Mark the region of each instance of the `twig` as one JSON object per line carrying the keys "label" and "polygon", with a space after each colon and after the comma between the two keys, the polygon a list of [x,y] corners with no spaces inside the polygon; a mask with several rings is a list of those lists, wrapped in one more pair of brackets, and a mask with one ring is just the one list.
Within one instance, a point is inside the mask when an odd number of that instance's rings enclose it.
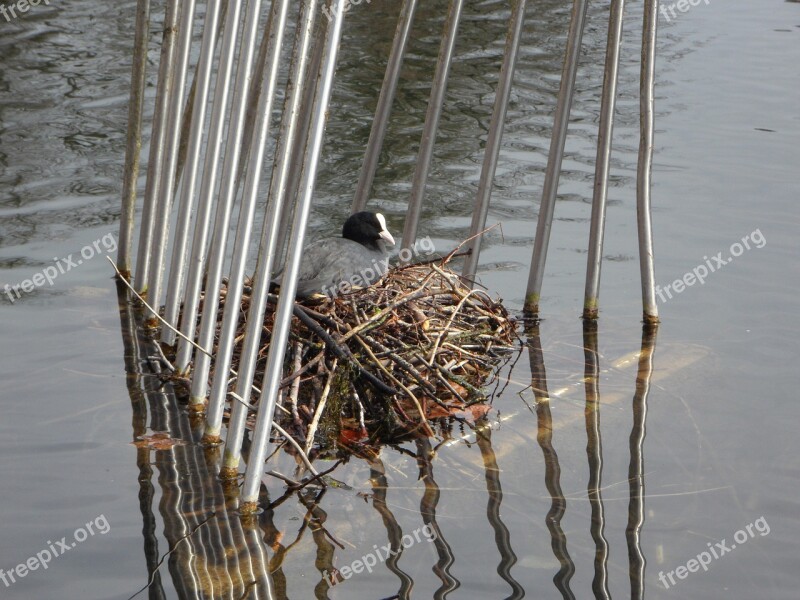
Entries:
{"label": "twig", "polygon": [[[376,364],[393,380],[394,380],[414,403],[420,415],[421,420],[420,424],[425,430],[426,435],[430,437],[435,435],[429,424],[425,413],[420,402],[411,390],[389,372],[375,356],[369,347],[359,335],[357,339],[361,344]],[[401,408],[400,411],[407,420],[411,421]],[[399,409],[399,403],[396,402],[396,405]]]}
{"label": "twig", "polygon": [[106,257],[112,265],[118,277],[136,297],[160,322],[194,347],[210,357],[214,356],[210,352],[194,342],[175,328],[160,316],[156,310],[151,307],[124,277],[111,257],[107,255]]}
{"label": "twig", "polygon": [[467,238],[458,244],[441,262],[442,266],[446,264],[455,256],[457,251],[463,246],[467,243],[489,231],[497,227],[500,227],[502,232],[501,223],[497,223],[491,226],[476,234]]}
{"label": "twig", "polygon": [[308,427],[305,448],[306,453],[310,452],[321,416],[325,408],[331,387],[331,384],[337,367],[338,359],[334,358],[319,401],[311,422]]}
{"label": "twig", "polygon": [[348,361],[356,367],[360,375],[362,375],[380,391],[386,394],[397,395],[398,391],[392,388],[364,368],[358,361],[347,346],[341,344],[342,339],[338,342],[331,337],[311,316],[304,312],[300,306],[295,304],[296,309],[294,313],[306,326],[319,336],[338,358]]}
{"label": "twig", "polygon": [[[292,383],[288,396],[290,404],[292,416],[296,427],[301,428],[300,418],[297,407],[297,402],[300,384],[300,379],[298,376]],[[296,372],[300,370],[302,363],[302,342],[296,342],[294,346],[294,354],[293,358],[294,362],[293,372]]]}
{"label": "twig", "polygon": [[468,297],[476,291],[471,289],[460,301],[453,312],[448,322],[437,338],[428,358],[428,362],[432,364],[434,361],[436,352],[443,338],[447,333],[452,324],[455,317],[460,311]]}

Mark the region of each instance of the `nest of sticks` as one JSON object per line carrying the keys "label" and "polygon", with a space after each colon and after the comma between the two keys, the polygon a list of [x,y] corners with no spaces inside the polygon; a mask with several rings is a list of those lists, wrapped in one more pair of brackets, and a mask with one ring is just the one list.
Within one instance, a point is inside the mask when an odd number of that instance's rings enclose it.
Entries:
{"label": "nest of sticks", "polygon": [[[466,287],[457,274],[446,267],[449,257],[432,262],[394,268],[377,284],[332,298],[322,296],[296,302],[282,379],[280,409],[275,416],[284,429],[318,453],[338,455],[338,450],[364,444],[389,443],[420,435],[432,436],[436,425],[448,430],[455,416],[471,408],[472,415],[487,398],[484,389],[496,379],[501,366],[511,358],[517,339],[515,323],[501,303],[483,292]],[[263,325],[255,382],[258,386],[262,378],[272,331],[277,297],[270,295]],[[237,372],[251,290],[246,281],[232,364]],[[224,306],[227,289],[221,289],[219,302]]]}

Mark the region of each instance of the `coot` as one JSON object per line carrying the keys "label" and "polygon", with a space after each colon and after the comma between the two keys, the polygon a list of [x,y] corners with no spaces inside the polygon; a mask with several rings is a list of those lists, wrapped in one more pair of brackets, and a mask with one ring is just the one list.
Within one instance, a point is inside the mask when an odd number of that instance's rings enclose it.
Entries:
{"label": "coot", "polygon": [[[341,237],[321,239],[311,244],[304,249],[299,275],[296,296],[302,298],[317,294],[332,296],[348,292],[352,286],[366,287],[378,281],[388,270],[389,256],[386,244],[395,245],[394,239],[387,229],[385,217],[379,213],[363,211],[351,215],[344,224]],[[283,273],[278,273],[272,283],[279,284]]]}

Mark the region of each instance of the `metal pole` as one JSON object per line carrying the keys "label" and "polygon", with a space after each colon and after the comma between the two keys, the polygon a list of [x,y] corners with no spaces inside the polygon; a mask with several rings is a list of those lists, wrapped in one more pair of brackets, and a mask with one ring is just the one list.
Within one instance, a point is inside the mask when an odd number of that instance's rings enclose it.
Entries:
{"label": "metal pole", "polygon": [[574,0],[560,85],[559,94],[554,119],[554,123],[537,226],[531,265],[524,306],[526,312],[538,315],[542,282],[548,247],[562,161],[574,91],[574,86],[586,16],[587,0]]}
{"label": "metal pole", "polygon": [[[167,135],[163,170],[159,184],[158,195],[158,208],[156,214],[151,262],[148,278],[148,300],[151,305],[158,308],[160,304],[163,276],[164,259],[169,231],[169,225],[174,193],[174,183],[181,127],[173,126]],[[168,123],[176,124],[180,121],[194,28],[195,0],[183,0],[179,33],[176,68],[173,75]]]}
{"label": "metal pole", "polygon": [[281,294],[276,313],[255,430],[242,492],[242,512],[256,510],[264,463],[269,445],[269,438],[292,315],[303,246],[324,133],[324,129],[332,87],[343,22],[343,5],[348,0],[331,0],[331,10],[326,12],[333,17],[327,29],[324,56],[318,82],[312,122],[306,153],[305,169],[292,228],[292,235],[285,272],[283,277]]}
{"label": "metal pole", "polygon": [[[304,166],[305,152],[312,113],[316,86],[316,78],[314,84],[305,86],[305,94],[303,98],[299,124],[295,131],[296,139],[292,142],[294,150],[289,165],[285,183],[285,209],[281,214],[281,225],[277,233],[276,258],[275,267],[282,266],[287,236],[293,216],[294,208]],[[324,47],[324,43],[318,41],[314,47],[309,68],[315,77],[319,71]]]}
{"label": "metal pole", "polygon": [[421,208],[430,167],[436,135],[441,114],[449,72],[456,40],[456,35],[464,2],[464,0],[451,0],[449,7],[435,72],[418,155],[406,217],[401,245],[401,249],[410,248],[416,240],[418,225],[421,214]]}
{"label": "metal pole", "polygon": [[[188,269],[180,332],[194,340],[199,299],[203,280],[212,205],[216,188],[220,154],[222,149],[223,138],[233,65],[242,3],[238,0],[229,0],[216,80],[214,101],[203,171],[203,178],[199,195],[199,205],[195,221],[191,256]],[[182,338],[178,344],[175,368],[180,373],[185,373],[191,358],[193,347]]]}
{"label": "metal pole", "polygon": [[[197,344],[204,348],[211,348],[216,330],[218,307],[218,296],[224,263],[232,209],[238,186],[237,177],[250,84],[253,73],[253,64],[262,0],[250,0],[248,4],[234,87],[234,96],[229,124],[222,178],[206,275],[205,288],[206,292]],[[207,392],[211,357],[204,352],[196,351],[191,386],[190,403],[195,409],[204,402]]]}
{"label": "metal pole", "polygon": [[289,0],[278,0],[273,2],[268,26],[265,35],[269,37],[267,55],[255,116],[253,141],[248,161],[241,209],[237,228],[225,307],[216,356],[215,374],[209,404],[205,436],[218,440],[222,422],[224,404],[227,394],[230,364],[241,307],[242,288],[261,176],[280,62],[283,37],[287,19]]}
{"label": "metal pole", "polygon": [[411,27],[417,5],[417,0],[403,0],[396,30],[383,81],[359,179],[355,193],[352,208],[352,213],[363,211],[368,201],[384,140],[395,95]]}
{"label": "metal pole", "polygon": [[624,0],[612,0],[610,9],[608,35],[601,106],[601,114],[599,128],[590,230],[583,316],[584,319],[597,319],[599,308],[598,304],[607,199],[616,97],[621,40],[623,24]]}
{"label": "metal pole", "polygon": [[[188,142],[187,165],[179,203],[179,211],[176,225],[166,302],[164,310],[164,319],[173,326],[177,324],[184,274],[184,263],[186,255],[191,217],[195,204],[195,196],[198,180],[200,159],[212,73],[213,60],[215,51],[222,0],[210,0],[207,6],[200,55],[197,68],[197,84]],[[168,345],[174,345],[176,338],[175,333],[171,329],[164,327],[160,339]]]}
{"label": "metal pole", "polygon": [[133,50],[133,60],[131,78],[131,87],[128,111],[128,128],[122,198],[122,208],[118,241],[117,266],[126,278],[130,279],[132,241],[134,228],[138,177],[140,169],[142,126],[146,79],[147,51],[149,35],[150,0],[138,0],[136,11],[135,34]]}
{"label": "metal pole", "polygon": [[180,0],[168,0],[165,12],[156,96],[149,156],[147,168],[147,176],[137,257],[136,271],[134,282],[137,291],[141,294],[146,293],[151,255],[153,234],[158,201],[157,194],[162,174],[164,153],[166,140],[166,120],[168,115],[175,62],[175,33],[177,29],[180,4]]}
{"label": "metal pole", "polygon": [[[279,157],[274,164],[269,197],[265,213],[247,320],[247,327],[241,352],[235,392],[245,402],[249,403],[256,364],[258,356],[267,297],[276,256],[278,232],[283,223],[282,216],[290,211],[287,184],[294,154],[294,145],[300,142],[297,133],[301,126],[303,104],[306,88],[314,89],[318,70],[313,70],[314,62],[311,58],[316,12],[316,0],[303,0],[298,19],[280,135],[275,155]],[[229,421],[221,477],[233,478],[237,477],[248,407],[237,401],[233,403]],[[205,439],[212,440],[219,436],[219,432],[207,427]]]}
{"label": "metal pole", "polygon": [[469,237],[474,237],[467,247],[471,252],[466,258],[462,274],[468,285],[474,279],[478,263],[482,238],[477,234],[485,229],[493,183],[500,150],[503,131],[524,21],[527,0],[514,0],[506,42],[504,58],[500,72],[493,112],[490,124],[475,205],[473,212]]}
{"label": "metal pole", "polygon": [[637,219],[639,238],[639,249],[644,323],[659,323],[655,291],[654,257],[651,212],[651,181],[654,129],[654,87],[658,7],[658,0],[646,0],[644,6],[642,51],[641,57],[640,101],[640,139],[637,175]]}

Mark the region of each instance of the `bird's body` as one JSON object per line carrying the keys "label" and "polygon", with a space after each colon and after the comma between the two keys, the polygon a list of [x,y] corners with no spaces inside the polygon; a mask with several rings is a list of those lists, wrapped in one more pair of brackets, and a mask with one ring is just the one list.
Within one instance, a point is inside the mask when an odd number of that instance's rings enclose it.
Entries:
{"label": "bird's body", "polygon": [[[366,287],[378,281],[388,271],[389,257],[386,243],[394,245],[394,239],[387,230],[384,215],[364,211],[354,214],[344,224],[342,237],[321,239],[304,248],[298,279],[296,297],[306,297],[316,294],[334,296],[348,291],[353,287]],[[273,282],[279,283],[280,273]]]}

